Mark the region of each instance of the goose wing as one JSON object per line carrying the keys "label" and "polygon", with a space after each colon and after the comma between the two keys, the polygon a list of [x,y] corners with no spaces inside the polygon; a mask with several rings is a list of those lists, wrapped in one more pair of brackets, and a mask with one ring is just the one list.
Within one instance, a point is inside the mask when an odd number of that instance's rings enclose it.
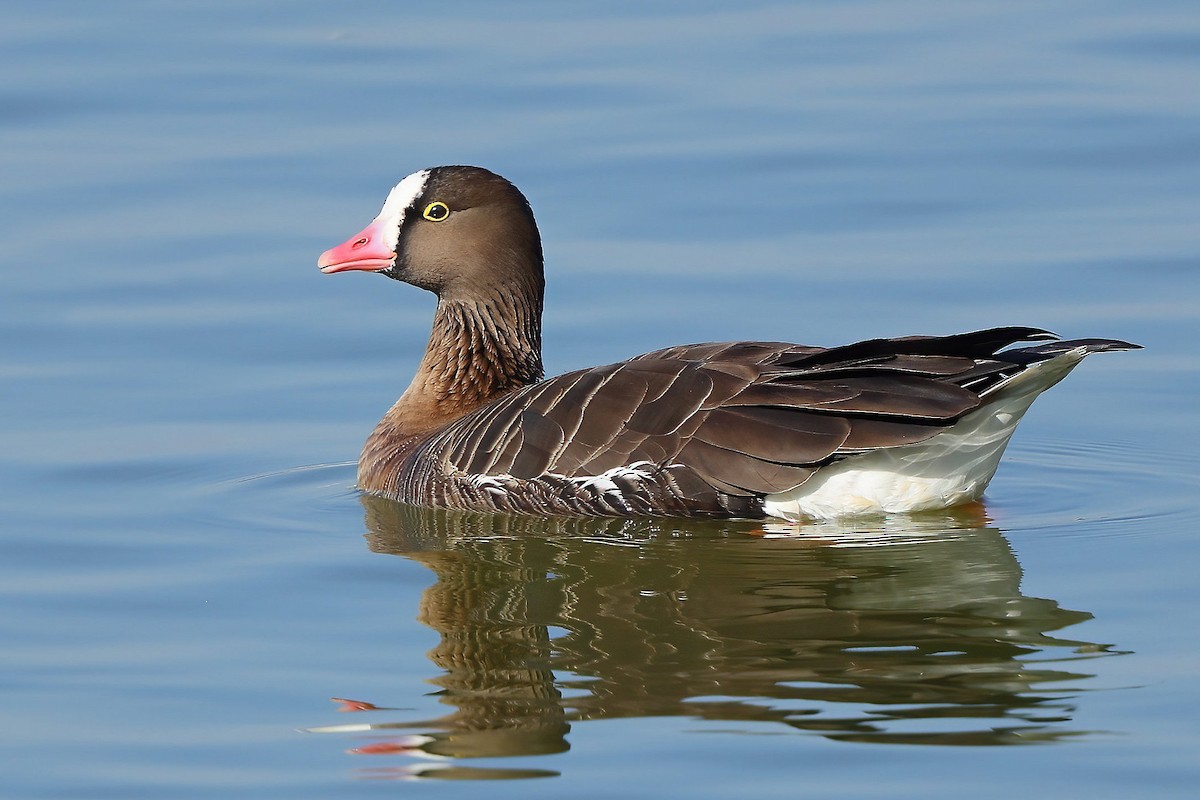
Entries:
{"label": "goose wing", "polygon": [[[631,464],[684,465],[714,489],[733,495],[762,495],[799,486],[821,466],[859,452],[925,441],[986,401],[988,392],[1037,361],[1047,359],[1081,342],[1063,342],[999,352],[1015,342],[1055,339],[1053,334],[1035,328],[1007,327],[943,337],[927,336],[869,340],[831,349],[772,342],[714,343],[671,347],[614,364],[573,372],[524,388],[457,421],[440,436],[442,454],[454,468],[473,475],[508,475],[525,480],[548,474],[579,479]],[[1098,350],[1126,344],[1104,340],[1085,340]]]}

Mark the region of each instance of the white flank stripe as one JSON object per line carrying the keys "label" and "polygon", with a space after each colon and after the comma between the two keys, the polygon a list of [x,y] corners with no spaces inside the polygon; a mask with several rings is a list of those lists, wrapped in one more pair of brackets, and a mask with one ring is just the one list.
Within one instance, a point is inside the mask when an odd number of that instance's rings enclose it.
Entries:
{"label": "white flank stripe", "polygon": [[584,476],[570,479],[579,484],[581,489],[595,488],[602,493],[616,492],[620,491],[612,479],[619,478],[645,480],[651,477],[651,472],[638,467],[654,467],[650,461],[641,461],[625,466],[615,467],[595,476]]}

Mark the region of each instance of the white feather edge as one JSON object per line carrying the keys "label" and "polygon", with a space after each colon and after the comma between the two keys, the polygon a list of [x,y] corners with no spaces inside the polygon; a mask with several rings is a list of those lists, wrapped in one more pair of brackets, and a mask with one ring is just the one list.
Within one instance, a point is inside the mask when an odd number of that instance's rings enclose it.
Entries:
{"label": "white feather edge", "polygon": [[[558,473],[548,473],[547,477],[554,478],[576,484],[583,490],[591,489],[600,494],[620,494],[620,489],[614,481],[615,478],[644,480],[651,478],[653,465],[650,461],[640,461],[627,465],[613,468],[596,475],[586,475],[569,478]],[[466,480],[475,487],[497,494],[507,494],[509,484],[521,484],[520,480],[506,473],[496,475],[472,474],[466,476]]]}

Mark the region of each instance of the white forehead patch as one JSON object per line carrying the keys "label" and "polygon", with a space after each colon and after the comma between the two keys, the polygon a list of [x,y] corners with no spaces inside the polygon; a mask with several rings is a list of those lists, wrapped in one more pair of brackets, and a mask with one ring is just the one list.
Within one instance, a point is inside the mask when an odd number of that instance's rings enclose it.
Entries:
{"label": "white forehead patch", "polygon": [[394,251],[397,245],[401,226],[407,209],[424,190],[431,170],[422,170],[409,175],[402,180],[390,191],[380,212],[375,219],[384,221],[388,247]]}

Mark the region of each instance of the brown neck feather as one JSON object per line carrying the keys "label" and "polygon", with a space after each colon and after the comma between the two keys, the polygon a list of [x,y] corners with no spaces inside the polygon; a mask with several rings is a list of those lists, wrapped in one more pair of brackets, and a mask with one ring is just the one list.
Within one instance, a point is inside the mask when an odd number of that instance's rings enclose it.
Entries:
{"label": "brown neck feather", "polygon": [[411,384],[380,422],[364,446],[360,460],[358,482],[362,489],[388,492],[403,457],[427,435],[496,398],[542,378],[540,317],[541,297],[517,294],[458,300],[439,299],[428,347]]}
{"label": "brown neck feather", "polygon": [[540,380],[543,373],[541,358],[540,303],[529,303],[522,298],[509,296],[468,302],[440,301],[427,350],[418,372],[422,393],[455,418],[509,391]]}

